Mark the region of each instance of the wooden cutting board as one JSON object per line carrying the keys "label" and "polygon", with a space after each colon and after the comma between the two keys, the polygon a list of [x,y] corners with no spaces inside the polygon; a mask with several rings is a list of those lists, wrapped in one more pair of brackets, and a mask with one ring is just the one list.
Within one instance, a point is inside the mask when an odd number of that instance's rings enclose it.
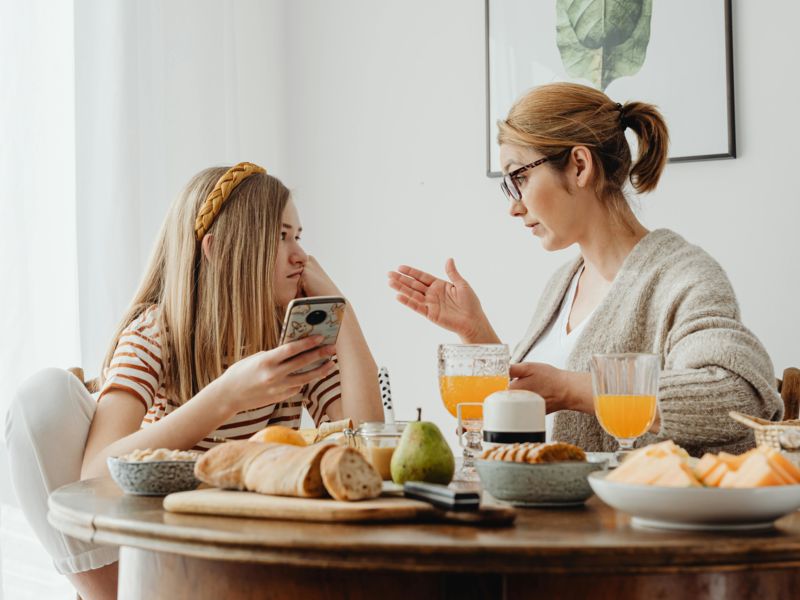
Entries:
{"label": "wooden cutting board", "polygon": [[300,498],[264,495],[251,492],[224,490],[212,488],[170,494],[164,498],[163,505],[166,510],[171,512],[324,522],[339,522],[442,521],[475,525],[497,526],[512,524],[516,515],[513,508],[494,505],[486,505],[476,512],[451,512],[438,509],[427,503],[400,497],[383,496],[375,499],[356,502],[347,502],[330,499]]}

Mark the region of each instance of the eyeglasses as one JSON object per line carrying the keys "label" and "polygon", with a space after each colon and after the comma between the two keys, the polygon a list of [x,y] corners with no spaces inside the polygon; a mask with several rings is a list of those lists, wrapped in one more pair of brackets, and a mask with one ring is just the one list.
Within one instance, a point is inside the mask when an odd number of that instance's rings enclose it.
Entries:
{"label": "eyeglasses", "polygon": [[523,172],[545,163],[550,159],[544,157],[524,166],[521,167],[505,175],[500,184],[501,189],[509,200],[517,202],[521,200],[522,194],[517,184],[516,178]]}

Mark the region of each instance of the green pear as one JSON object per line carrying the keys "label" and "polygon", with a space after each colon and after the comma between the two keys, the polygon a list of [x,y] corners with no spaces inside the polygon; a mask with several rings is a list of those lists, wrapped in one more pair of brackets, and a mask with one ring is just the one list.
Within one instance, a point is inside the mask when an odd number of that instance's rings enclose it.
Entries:
{"label": "green pear", "polygon": [[455,462],[453,453],[438,427],[432,422],[417,421],[408,423],[404,430],[398,445],[392,456],[390,467],[391,476],[394,482],[401,485],[407,481],[422,481],[432,483],[449,484],[454,474]]}

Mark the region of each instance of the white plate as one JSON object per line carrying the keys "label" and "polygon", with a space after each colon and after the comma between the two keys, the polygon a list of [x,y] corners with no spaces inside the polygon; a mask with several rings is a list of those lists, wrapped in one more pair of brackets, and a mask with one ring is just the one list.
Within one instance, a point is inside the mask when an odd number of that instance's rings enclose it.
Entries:
{"label": "white plate", "polygon": [[607,504],[620,511],[632,515],[634,526],[661,528],[695,530],[728,529],[738,530],[771,527],[775,520],[800,508],[800,485],[775,486],[743,489],[739,488],[679,488],[610,482],[605,479],[608,472],[596,472],[589,475],[588,480],[596,495]]}
{"label": "white plate", "polygon": [[585,501],[548,502],[509,502],[497,501],[500,503],[510,504],[515,507],[524,508],[570,508],[585,507]]}

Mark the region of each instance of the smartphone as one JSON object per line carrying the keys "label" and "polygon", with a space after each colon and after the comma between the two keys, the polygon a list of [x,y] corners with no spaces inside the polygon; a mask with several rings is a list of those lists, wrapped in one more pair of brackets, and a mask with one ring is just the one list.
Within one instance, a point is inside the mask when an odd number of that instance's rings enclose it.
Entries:
{"label": "smartphone", "polygon": [[[290,302],[287,308],[280,339],[280,345],[314,335],[322,335],[324,338],[321,345],[332,345],[336,343],[340,327],[345,313],[346,301],[343,297],[333,296],[319,296],[295,299]],[[327,358],[315,362],[297,371],[297,373],[303,373],[315,369],[331,359]]]}

